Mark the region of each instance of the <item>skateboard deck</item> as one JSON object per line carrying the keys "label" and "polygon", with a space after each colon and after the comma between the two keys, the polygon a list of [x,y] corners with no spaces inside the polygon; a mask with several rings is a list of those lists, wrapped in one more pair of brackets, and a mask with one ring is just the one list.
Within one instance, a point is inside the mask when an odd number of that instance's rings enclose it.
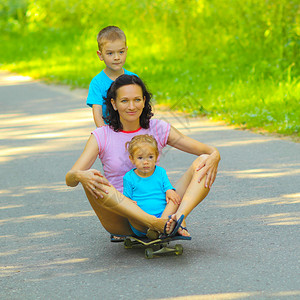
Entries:
{"label": "skateboard deck", "polygon": [[132,248],[136,246],[141,246],[145,248],[145,256],[148,260],[149,259],[153,258],[154,256],[158,256],[163,254],[172,253],[176,255],[182,255],[183,251],[183,248],[181,244],[177,244],[173,247],[169,246],[169,243],[173,241],[184,240],[191,240],[191,237],[187,237],[181,236],[177,235],[179,236],[175,236],[166,238],[160,238],[153,240],[148,239],[150,238],[145,237],[129,236],[125,236],[124,245],[125,248],[128,249]]}

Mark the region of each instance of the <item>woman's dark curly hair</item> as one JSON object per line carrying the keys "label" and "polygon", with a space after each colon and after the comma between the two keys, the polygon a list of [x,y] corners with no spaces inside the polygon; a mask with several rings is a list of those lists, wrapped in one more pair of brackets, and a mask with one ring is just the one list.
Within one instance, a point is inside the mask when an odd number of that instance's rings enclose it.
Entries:
{"label": "woman's dark curly hair", "polygon": [[117,95],[117,91],[120,87],[134,84],[139,86],[142,88],[143,96],[145,99],[145,104],[144,108],[140,117],[140,124],[143,129],[148,129],[151,117],[153,116],[152,109],[150,102],[152,95],[150,92],[148,92],[146,87],[142,80],[138,77],[134,75],[128,75],[124,74],[120,76],[113,82],[108,90],[106,99],[104,98],[107,108],[106,112],[107,116],[103,118],[108,125],[115,131],[117,132],[123,129],[120,119],[119,112],[115,111],[111,103],[111,99],[116,100]]}

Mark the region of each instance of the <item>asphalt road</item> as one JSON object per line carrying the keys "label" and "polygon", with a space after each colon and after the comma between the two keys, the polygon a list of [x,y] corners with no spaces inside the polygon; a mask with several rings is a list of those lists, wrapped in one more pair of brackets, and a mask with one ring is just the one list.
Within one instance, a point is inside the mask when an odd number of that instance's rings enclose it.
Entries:
{"label": "asphalt road", "polygon": [[[0,71],[0,134],[1,138],[0,153],[0,215],[1,242],[0,299],[271,299],[300,299],[300,274],[299,270],[300,220],[300,144],[280,139],[237,130],[207,120],[189,119],[174,113],[156,113],[186,134],[203,142],[217,146],[222,156],[218,177],[209,196],[193,212],[188,219],[188,226],[193,241],[183,242],[184,252],[182,256],[168,256],[145,260],[142,249],[124,249],[123,245],[110,243],[108,234],[101,226],[87,200],[81,187],[69,188],[65,185],[65,175],[80,154],[90,133],[94,128],[91,111],[85,104],[86,90],[70,90],[65,87],[47,85]],[[167,148],[160,164],[168,170],[171,181],[175,182],[195,157]],[[101,169],[99,161],[94,166]]]}

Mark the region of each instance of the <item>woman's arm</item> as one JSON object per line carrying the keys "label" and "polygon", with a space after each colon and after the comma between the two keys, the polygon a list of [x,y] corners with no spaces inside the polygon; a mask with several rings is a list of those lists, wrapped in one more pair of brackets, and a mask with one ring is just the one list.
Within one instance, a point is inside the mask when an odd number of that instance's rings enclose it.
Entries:
{"label": "woman's arm", "polygon": [[214,147],[204,144],[181,133],[175,128],[172,125],[170,131],[167,144],[178,149],[183,151],[189,153],[199,156],[203,154],[207,154],[209,155],[198,167],[197,171],[201,170],[199,177],[199,183],[206,174],[207,176],[205,186],[207,187],[212,185],[215,179],[217,173],[217,169],[220,159],[220,154],[218,150]]}
{"label": "woman's arm", "polygon": [[66,175],[66,184],[72,187],[77,186],[79,182],[83,185],[83,187],[89,191],[93,195],[98,199],[98,196],[102,197],[101,193],[97,192],[97,189],[104,191],[102,192],[107,192],[104,185],[110,185],[106,178],[102,175],[100,171],[96,170],[90,168],[95,161],[98,155],[99,150],[97,142],[95,136],[91,135],[81,155],[69,172]]}
{"label": "woman's arm", "polygon": [[218,150],[215,148],[202,143],[185,135],[172,126],[171,127],[167,143],[169,145],[185,152],[190,153],[196,155],[207,154],[211,155],[214,151]]}

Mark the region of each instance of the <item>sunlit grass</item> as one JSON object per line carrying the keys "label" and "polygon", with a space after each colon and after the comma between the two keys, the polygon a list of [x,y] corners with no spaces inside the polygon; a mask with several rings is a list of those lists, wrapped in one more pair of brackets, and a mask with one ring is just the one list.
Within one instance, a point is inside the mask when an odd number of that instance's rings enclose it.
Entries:
{"label": "sunlit grass", "polygon": [[[27,15],[23,19],[14,15],[1,23],[5,30],[0,38],[1,45],[0,52],[1,61],[0,67],[49,82],[66,84],[75,87],[88,88],[91,79],[104,68],[104,64],[100,62],[96,54],[97,48],[96,35],[101,28],[110,24],[118,25],[124,30],[127,36],[129,50],[125,68],[138,74],[147,84],[154,96],[155,102],[168,105],[171,109],[184,111],[193,115],[203,115],[245,128],[259,128],[271,132],[300,136],[299,119],[300,119],[299,40],[300,31],[297,1],[285,0],[268,2],[262,1],[245,1],[242,6],[238,1],[149,1],[143,0],[130,2],[123,0],[108,4],[106,1],[98,0],[66,2],[45,0],[28,1],[31,6],[23,8]],[[95,11],[93,7],[102,4],[103,10]]]}
{"label": "sunlit grass", "polygon": [[[249,76],[248,80],[234,80],[230,82],[230,74],[225,72],[215,75],[212,70],[208,70],[205,75],[199,73],[198,67],[192,62],[183,66],[172,66],[172,61],[167,62],[154,59],[146,59],[147,63],[139,70],[138,64],[134,64],[135,58],[128,57],[128,63],[124,66],[143,78],[154,95],[155,102],[167,104],[172,109],[185,111],[193,115],[207,115],[215,119],[223,120],[230,124],[238,125],[244,128],[262,128],[267,131],[285,134],[300,134],[300,107],[299,103],[300,87],[300,81],[296,79],[290,81],[284,80],[278,82],[271,78],[260,80]],[[89,83],[93,76],[104,67],[97,58],[95,53],[88,53],[80,58],[75,55],[60,54],[57,58],[53,53],[47,57],[33,59],[25,61],[3,64],[1,67],[36,78],[41,78],[48,82],[61,83],[76,87],[88,88]]]}

